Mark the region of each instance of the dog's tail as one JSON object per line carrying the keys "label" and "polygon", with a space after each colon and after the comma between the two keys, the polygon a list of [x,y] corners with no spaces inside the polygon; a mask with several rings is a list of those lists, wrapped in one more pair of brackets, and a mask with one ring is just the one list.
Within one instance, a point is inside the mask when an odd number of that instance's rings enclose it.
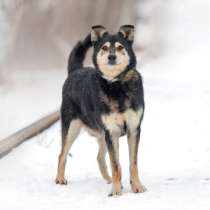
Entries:
{"label": "dog's tail", "polygon": [[68,62],[68,74],[79,68],[82,68],[83,66],[83,62],[85,58],[85,56],[88,50],[92,45],[91,38],[90,34],[89,33],[83,41],[79,41],[74,47],[70,54]]}

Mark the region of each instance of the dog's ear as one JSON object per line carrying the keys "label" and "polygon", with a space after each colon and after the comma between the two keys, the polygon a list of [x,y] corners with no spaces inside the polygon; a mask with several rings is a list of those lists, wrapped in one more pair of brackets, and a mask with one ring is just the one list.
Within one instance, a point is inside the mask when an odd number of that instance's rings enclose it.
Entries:
{"label": "dog's ear", "polygon": [[96,26],[92,26],[91,35],[91,40],[92,42],[96,42],[101,38],[102,38],[105,33],[107,33],[107,32],[104,26],[100,25],[94,25]]}
{"label": "dog's ear", "polygon": [[134,38],[134,25],[122,25],[119,30],[119,33],[123,35],[124,38],[131,42],[133,42]]}

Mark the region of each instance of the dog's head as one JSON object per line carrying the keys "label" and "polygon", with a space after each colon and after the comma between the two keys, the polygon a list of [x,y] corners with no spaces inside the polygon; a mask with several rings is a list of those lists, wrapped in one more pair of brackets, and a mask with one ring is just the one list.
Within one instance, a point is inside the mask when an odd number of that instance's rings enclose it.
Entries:
{"label": "dog's head", "polygon": [[136,64],[135,54],[134,53],[132,47],[134,36],[134,26],[130,25],[124,25],[120,27],[119,32],[113,35],[109,34],[103,26],[98,25],[92,27],[91,36],[91,40],[93,44],[94,48],[93,59],[93,63],[102,74],[103,77],[109,80],[114,80],[123,72],[128,69],[134,68]]}

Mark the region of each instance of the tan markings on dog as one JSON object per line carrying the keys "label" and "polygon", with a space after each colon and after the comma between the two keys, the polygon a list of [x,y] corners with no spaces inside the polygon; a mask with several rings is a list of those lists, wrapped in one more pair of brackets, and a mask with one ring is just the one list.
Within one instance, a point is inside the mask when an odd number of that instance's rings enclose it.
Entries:
{"label": "tan markings on dog", "polygon": [[134,131],[137,127],[139,124],[143,114],[143,109],[142,106],[139,110],[135,111],[131,109],[127,109],[126,112],[123,113],[125,121],[126,121],[126,124],[129,129],[129,130]]}
{"label": "tan markings on dog", "polygon": [[112,179],[113,183],[117,183],[117,182],[121,181],[121,168],[118,166],[115,167],[114,165],[112,168],[113,172],[113,176]]}
{"label": "tan markings on dog", "polygon": [[135,158],[137,158],[135,153],[136,151],[136,145],[137,147],[136,138],[136,130],[130,131],[129,129],[128,133],[128,137],[127,142],[128,140],[129,153],[130,167],[134,164],[138,163],[136,161],[137,159]]}
{"label": "tan markings on dog", "polygon": [[131,179],[132,183],[135,182],[135,183],[139,182],[139,177],[137,165],[134,163],[131,165],[130,171],[131,175]]}
{"label": "tan markings on dog", "polygon": [[146,189],[141,183],[139,178],[138,169],[136,164],[133,164],[131,167],[130,171],[131,177],[131,183],[132,191],[135,193],[142,193],[146,191]]}
{"label": "tan markings on dog", "polygon": [[115,45],[116,52],[120,54],[120,53],[124,55],[127,53],[127,52],[122,44],[118,42],[116,42]]}
{"label": "tan markings on dog", "polygon": [[116,112],[106,115],[103,115],[102,117],[102,121],[106,128],[112,133],[120,133],[121,131],[121,127],[125,126],[124,125],[124,119],[122,114],[118,113],[114,113]]}
{"label": "tan markings on dog", "polygon": [[121,175],[122,177],[121,173],[121,169],[120,165],[116,166],[115,165],[114,167],[112,163],[112,181],[113,192],[114,194],[117,193],[121,192]]}
{"label": "tan markings on dog", "polygon": [[124,126],[124,122],[126,122],[127,127],[131,130],[134,131],[137,127],[138,126],[143,113],[143,108],[141,108],[137,111],[135,111],[131,109],[127,109],[124,113],[113,112],[107,115],[107,114],[102,116],[102,121],[106,128],[110,131],[116,133],[117,131],[117,133],[121,132],[121,128]]}
{"label": "tan markings on dog", "polygon": [[111,44],[110,42],[105,42],[105,43],[101,48],[100,53],[101,51],[101,55],[104,55],[105,53],[105,55],[109,53],[109,51]]}
{"label": "tan markings on dog", "polygon": [[69,127],[67,135],[64,141],[64,144],[62,148],[61,153],[59,156],[59,160],[57,173],[56,182],[58,184],[67,184],[67,182],[65,179],[65,170],[66,158],[68,154],[69,150],[71,147],[74,141],[77,137],[81,129],[82,124],[80,120],[72,120]]}
{"label": "tan markings on dog", "polygon": [[127,52],[125,48],[124,49],[123,45],[118,42],[116,42],[115,45],[117,60],[117,64],[118,62],[124,64],[125,67],[124,68],[128,65],[129,61],[129,57]]}
{"label": "tan markings on dog", "polygon": [[119,194],[121,191],[121,168],[119,160],[119,135],[115,134],[112,134],[112,142],[113,148],[111,149],[109,149],[109,156],[111,165],[112,173],[112,194]]}
{"label": "tan markings on dog", "polygon": [[[117,51],[116,49],[116,64],[114,65],[110,65],[108,62],[108,58],[109,52],[108,50],[104,51],[102,46],[97,55],[97,63],[101,72],[103,73],[103,77],[109,80],[114,80],[114,78],[118,76],[121,72],[123,72],[128,65],[129,63],[129,57],[127,52],[124,47],[121,51]],[[115,47],[121,43],[116,42],[115,45],[116,43]],[[105,44],[106,46],[106,43]]]}
{"label": "tan markings on dog", "polygon": [[126,117],[126,122],[128,129],[128,139],[129,153],[130,165],[136,164],[136,158],[137,160],[136,153],[136,146],[138,146],[137,144],[137,140],[136,138],[137,132],[136,130],[138,126],[142,116],[143,112],[143,108],[141,108],[136,112],[134,112],[134,111],[130,109],[125,113]]}
{"label": "tan markings on dog", "polygon": [[129,110],[127,113],[128,118],[127,116],[128,133],[128,143],[129,151],[130,169],[130,176],[132,191],[137,193],[138,192],[144,192],[145,190],[144,186],[141,184],[138,173],[137,161],[138,159],[137,155],[138,149],[138,143],[139,139],[136,138],[138,138],[137,131],[136,129],[142,117],[143,113],[143,108],[140,108],[137,112],[133,113],[133,111]]}

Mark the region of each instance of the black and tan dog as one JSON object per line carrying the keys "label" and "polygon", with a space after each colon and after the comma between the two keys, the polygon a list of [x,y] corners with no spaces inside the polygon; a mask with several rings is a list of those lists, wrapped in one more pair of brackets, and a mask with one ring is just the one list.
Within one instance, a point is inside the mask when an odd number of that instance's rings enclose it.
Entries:
{"label": "black and tan dog", "polygon": [[[139,179],[137,161],[138,150],[141,127],[144,111],[144,97],[143,92],[142,79],[136,68],[136,58],[132,48],[134,33],[134,26],[130,25],[121,26],[119,32],[114,35],[110,35],[103,26],[92,26],[92,32],[82,41],[77,43],[70,55],[68,63],[68,77],[65,82],[63,87],[63,91],[61,111],[62,135],[62,148],[59,160],[56,183],[61,184],[68,184],[64,177],[66,158],[70,148],[80,132],[81,127],[85,127],[93,135],[97,138],[99,146],[99,150],[97,158],[102,176],[109,182],[112,182],[112,190],[111,195],[120,195],[122,190],[121,181],[121,169],[119,161],[119,137],[123,135],[127,134],[128,140],[130,164],[130,181],[133,192],[144,192],[145,190]],[[87,51],[92,45],[94,49],[93,56],[93,61],[95,68],[87,67],[83,67],[83,62]],[[112,179],[108,174],[105,159],[105,155],[108,148],[112,171]]]}

